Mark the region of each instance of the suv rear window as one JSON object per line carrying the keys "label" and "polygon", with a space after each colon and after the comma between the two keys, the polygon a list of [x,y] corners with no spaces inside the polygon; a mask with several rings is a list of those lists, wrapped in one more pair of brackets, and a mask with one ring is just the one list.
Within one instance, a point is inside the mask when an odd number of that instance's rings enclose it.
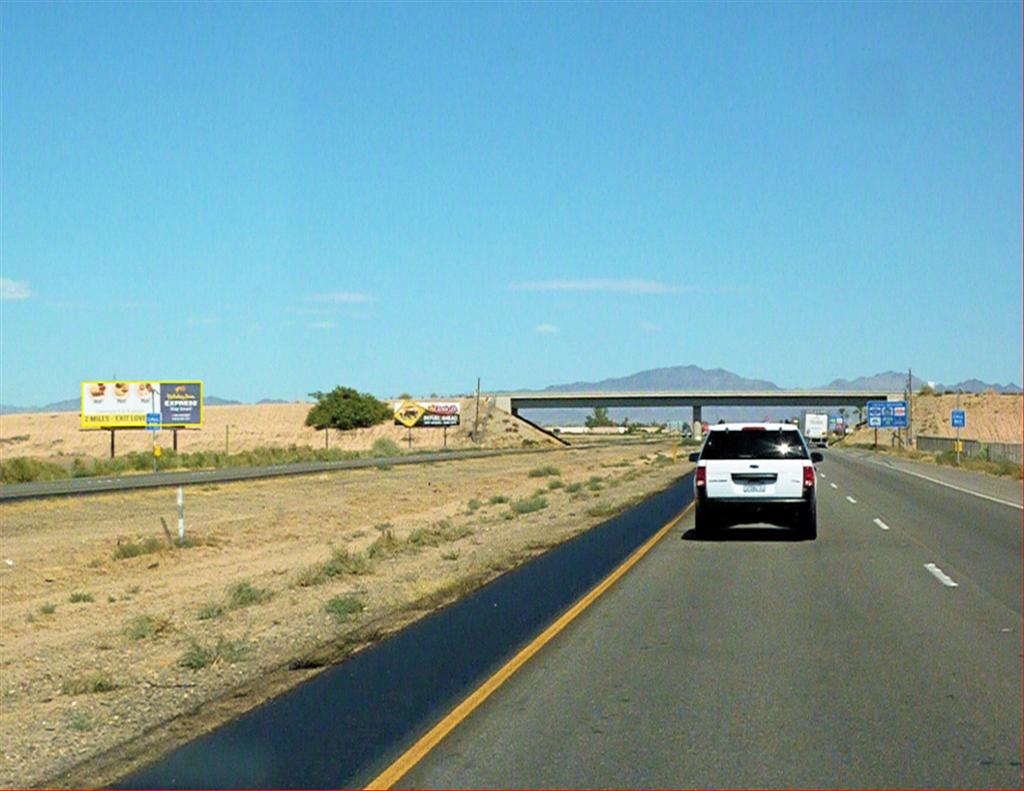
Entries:
{"label": "suv rear window", "polygon": [[808,459],[807,450],[798,431],[794,430],[731,430],[729,431],[713,431],[709,433],[701,455],[701,459]]}

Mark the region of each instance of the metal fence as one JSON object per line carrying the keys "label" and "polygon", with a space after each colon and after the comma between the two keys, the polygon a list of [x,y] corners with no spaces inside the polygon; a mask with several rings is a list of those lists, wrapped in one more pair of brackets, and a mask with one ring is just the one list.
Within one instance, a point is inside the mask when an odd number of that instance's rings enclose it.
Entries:
{"label": "metal fence", "polygon": [[[1018,464],[1022,464],[1022,444],[1018,443],[982,442],[978,440],[962,438],[963,452],[967,457],[982,455],[987,451],[989,459],[993,461],[1008,461]],[[917,435],[916,440],[916,450],[932,453],[940,453],[950,451],[955,451],[955,438]]]}

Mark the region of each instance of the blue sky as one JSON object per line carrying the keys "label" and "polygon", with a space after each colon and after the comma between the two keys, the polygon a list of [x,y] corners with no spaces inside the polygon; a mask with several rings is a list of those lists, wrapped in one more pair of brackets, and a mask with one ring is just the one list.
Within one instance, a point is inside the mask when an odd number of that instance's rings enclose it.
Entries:
{"label": "blue sky", "polygon": [[2,308],[0,402],[26,405],[75,396],[81,379],[200,377],[211,394],[234,398],[295,397],[340,383],[385,394],[469,392],[479,374],[486,389],[538,387],[677,364],[720,367],[794,388],[909,366],[928,380],[1020,381],[1022,360],[1021,4],[356,4],[8,4],[0,6],[2,26]]}

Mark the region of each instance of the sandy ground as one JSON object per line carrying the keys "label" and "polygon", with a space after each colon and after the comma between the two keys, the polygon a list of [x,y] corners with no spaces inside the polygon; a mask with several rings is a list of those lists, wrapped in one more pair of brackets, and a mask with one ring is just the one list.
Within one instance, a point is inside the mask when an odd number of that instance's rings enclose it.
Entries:
{"label": "sandy ground", "polygon": [[[1024,403],[1020,394],[963,394],[960,399],[960,408],[966,411],[967,427],[961,431],[962,438],[993,442],[1021,443],[1024,430]],[[914,396],[912,403],[914,434],[942,437],[956,437],[956,431],[950,424],[950,413],[956,406],[956,395]],[[848,436],[848,442],[859,443],[872,441],[873,430],[864,428]],[[890,445],[894,431],[878,430],[879,444]]]}
{"label": "sandy ground", "polygon": [[[344,472],[244,483],[196,486],[185,490],[189,548],[170,549],[159,518],[175,528],[174,489],[0,505],[0,633],[1,786],[67,785],[83,787],[106,783],[126,770],[308,678],[318,668],[607,517],[613,510],[663,487],[690,469],[682,451],[674,463],[671,445],[631,443],[590,449],[561,449],[549,453]],[[320,579],[312,572],[340,547],[365,560],[373,543],[389,534],[398,543],[393,552],[372,557],[369,573],[344,573]],[[515,516],[507,503],[491,503],[491,497],[523,498],[540,489],[548,506]],[[245,581],[270,598],[231,609],[228,587]],[[345,619],[332,616],[324,607],[338,596],[354,598],[366,609]],[[116,560],[118,548],[149,538],[157,545],[152,553]],[[215,654],[208,666],[194,670],[182,665],[194,644]],[[441,537],[416,545],[408,539],[423,528]],[[556,465],[558,475],[530,476],[531,469]]]}
{"label": "sandy ground", "polygon": [[[179,451],[225,450],[226,442],[232,453],[264,446],[302,446],[325,447],[325,433],[305,426],[304,421],[312,404],[306,403],[212,406],[204,408],[204,428],[179,432]],[[109,433],[105,431],[82,431],[78,413],[32,413],[0,416],[0,456],[7,458],[22,456],[70,462],[75,456],[109,457]],[[520,447],[525,442],[557,444],[551,437],[495,408],[493,400],[484,398],[481,404],[481,444],[486,447]],[[344,432],[329,431],[328,447],[349,450],[367,450],[379,437],[389,438],[408,450],[409,430],[389,423],[371,428]],[[448,448],[475,446],[471,437],[476,411],[475,399],[454,399],[462,404],[461,425],[447,431]],[[116,433],[117,452],[150,451],[153,437],[144,430],[126,430]],[[412,429],[412,449],[441,448],[444,442],[444,430],[435,428]],[[172,445],[171,431],[159,432],[156,439],[166,448]]]}

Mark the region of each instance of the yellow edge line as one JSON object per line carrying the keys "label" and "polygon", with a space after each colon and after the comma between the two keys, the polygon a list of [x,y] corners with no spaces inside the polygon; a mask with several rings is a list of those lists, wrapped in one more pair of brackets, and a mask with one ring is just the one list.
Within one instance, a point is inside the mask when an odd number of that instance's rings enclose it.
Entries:
{"label": "yellow edge line", "polygon": [[483,683],[380,774],[367,784],[366,789],[389,789],[416,765],[439,743],[521,667],[623,576],[653,548],[685,515],[695,505],[692,501],[683,511],[663,526],[649,539],[603,580]]}

